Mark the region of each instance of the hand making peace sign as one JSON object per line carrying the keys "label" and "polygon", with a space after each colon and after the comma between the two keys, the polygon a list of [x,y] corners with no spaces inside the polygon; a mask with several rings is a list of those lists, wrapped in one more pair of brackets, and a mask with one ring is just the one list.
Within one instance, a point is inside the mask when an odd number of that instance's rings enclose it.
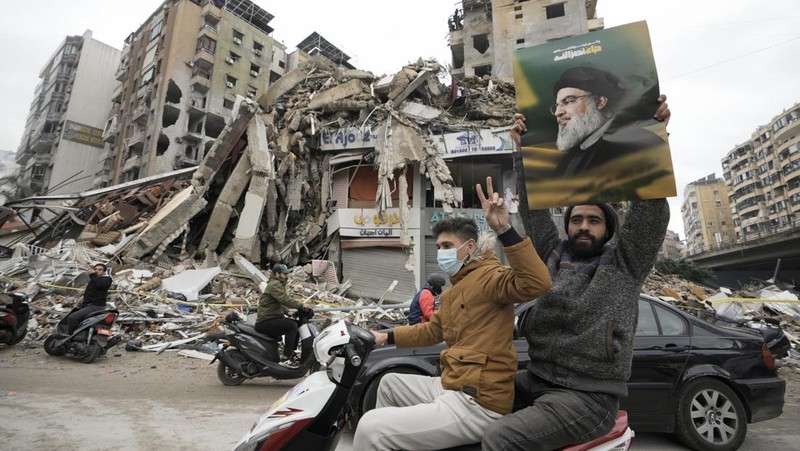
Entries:
{"label": "hand making peace sign", "polygon": [[486,196],[480,183],[476,185],[476,190],[482,207],[483,213],[489,226],[496,232],[505,228],[510,222],[508,208],[504,201],[504,199],[499,193],[494,191],[491,177],[487,177],[486,182]]}

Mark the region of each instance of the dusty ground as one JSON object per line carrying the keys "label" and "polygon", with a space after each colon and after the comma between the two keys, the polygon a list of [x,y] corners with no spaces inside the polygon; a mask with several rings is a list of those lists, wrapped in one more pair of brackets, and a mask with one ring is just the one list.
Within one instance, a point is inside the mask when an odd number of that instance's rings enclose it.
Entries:
{"label": "dusty ground", "polygon": [[[89,365],[74,360],[47,356],[39,346],[26,345],[0,349],[0,450],[47,450],[55,448],[67,450],[229,450],[269,405],[297,382],[262,379],[246,382],[240,387],[224,387],[216,378],[215,368],[204,361],[180,356],[173,352],[160,354],[126,351],[120,348],[106,358]],[[751,425],[742,450],[800,450],[800,432],[796,425],[800,423],[800,370],[782,367],[781,374],[789,382],[784,415],[776,419]],[[633,450],[679,450],[684,449],[668,435],[638,434],[634,442]],[[352,434],[348,432],[340,444],[339,450],[348,450]]]}

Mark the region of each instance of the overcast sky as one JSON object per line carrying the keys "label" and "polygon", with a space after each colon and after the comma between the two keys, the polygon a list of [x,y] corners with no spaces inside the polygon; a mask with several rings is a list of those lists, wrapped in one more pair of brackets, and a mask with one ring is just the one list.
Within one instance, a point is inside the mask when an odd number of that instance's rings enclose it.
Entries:
{"label": "overcast sky", "polygon": [[[721,177],[721,158],[735,146],[749,139],[752,131],[800,100],[800,4],[798,0],[775,0],[767,2],[756,0],[598,0],[598,16],[604,18],[606,28],[642,20],[648,23],[662,91],[667,95],[673,118],[668,127],[679,196],[670,200],[673,215],[669,227],[684,237],[680,207],[684,185],[714,172]],[[433,57],[444,63],[450,63],[447,21],[455,2],[451,0],[406,0],[395,2],[368,0],[305,1],[261,0],[254,2],[275,16],[273,37],[282,42],[290,49],[314,30],[352,56],[354,65],[380,75],[394,73],[412,59]],[[119,49],[127,35],[136,30],[162,0],[28,0],[3,3],[6,20],[0,32],[0,96],[3,106],[0,116],[0,149],[17,150],[40,69],[66,35],[79,35],[90,28],[94,38]]]}

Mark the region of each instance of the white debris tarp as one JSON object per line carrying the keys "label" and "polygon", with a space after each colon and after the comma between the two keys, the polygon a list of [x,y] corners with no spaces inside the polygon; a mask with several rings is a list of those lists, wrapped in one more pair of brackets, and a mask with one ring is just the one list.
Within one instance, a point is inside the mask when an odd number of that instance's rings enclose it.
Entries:
{"label": "white debris tarp", "polygon": [[188,301],[196,301],[199,297],[199,292],[211,282],[217,275],[221,273],[221,268],[217,266],[212,268],[189,270],[163,280],[162,287],[170,292],[180,293],[184,295]]}

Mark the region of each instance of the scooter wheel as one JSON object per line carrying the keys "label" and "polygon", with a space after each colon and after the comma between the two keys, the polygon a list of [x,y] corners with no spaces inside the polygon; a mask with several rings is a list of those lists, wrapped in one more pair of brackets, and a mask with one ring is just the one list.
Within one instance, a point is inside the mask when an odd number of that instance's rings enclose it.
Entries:
{"label": "scooter wheel", "polygon": [[25,337],[27,333],[27,329],[23,329],[21,334],[17,337],[11,340],[8,344],[10,345],[14,345],[22,341]]}
{"label": "scooter wheel", "polygon": [[55,346],[56,338],[54,335],[49,335],[44,342],[44,349],[46,353],[52,356],[63,356],[67,351],[66,346],[63,345],[59,346]]}
{"label": "scooter wheel", "polygon": [[98,343],[93,342],[86,346],[86,354],[81,357],[81,362],[88,364],[92,363],[100,354],[102,348]]}
{"label": "scooter wheel", "polygon": [[[246,378],[242,375],[226,365],[220,360],[217,370],[218,379],[226,386],[237,386],[242,384]],[[240,364],[247,362],[247,358],[239,350],[230,350],[225,352],[227,352],[231,358],[235,360]]]}

